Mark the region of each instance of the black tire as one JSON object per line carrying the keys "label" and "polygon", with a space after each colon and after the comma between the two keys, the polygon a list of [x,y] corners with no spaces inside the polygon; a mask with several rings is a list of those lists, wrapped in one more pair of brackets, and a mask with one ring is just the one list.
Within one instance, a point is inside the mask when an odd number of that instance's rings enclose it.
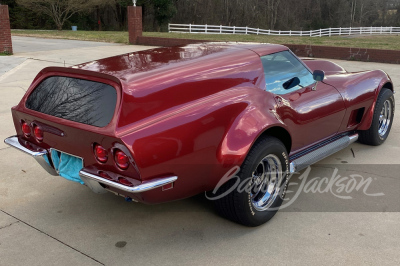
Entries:
{"label": "black tire", "polygon": [[[268,136],[256,142],[250,151],[236,177],[231,179],[219,188],[216,193],[210,196],[220,196],[230,190],[230,193],[214,201],[217,212],[222,216],[228,219],[243,225],[253,227],[263,224],[271,219],[276,213],[281,205],[286,192],[289,166],[288,154],[285,147],[281,141],[274,137]],[[237,189],[232,190],[232,188],[240,179],[240,184],[255,185],[254,179],[251,178],[265,158],[278,158],[281,165],[282,174],[280,178],[281,182],[275,182],[281,186],[276,185],[277,192],[270,194],[277,195],[275,198],[271,197],[269,201],[270,207],[261,211],[256,209],[252,202],[252,197],[255,193],[252,195],[250,191],[240,191]],[[263,180],[258,178],[258,181]],[[269,164],[264,165],[268,166]]]}
{"label": "black tire", "polygon": [[[376,103],[371,126],[368,130],[359,131],[359,142],[364,144],[376,146],[381,145],[387,138],[390,132],[393,122],[395,103],[393,93],[390,89],[386,88],[382,88],[378,96]],[[380,129],[381,127],[380,116],[386,102],[390,103],[391,106],[390,111],[390,116],[389,123],[386,130],[384,134],[380,134]]]}

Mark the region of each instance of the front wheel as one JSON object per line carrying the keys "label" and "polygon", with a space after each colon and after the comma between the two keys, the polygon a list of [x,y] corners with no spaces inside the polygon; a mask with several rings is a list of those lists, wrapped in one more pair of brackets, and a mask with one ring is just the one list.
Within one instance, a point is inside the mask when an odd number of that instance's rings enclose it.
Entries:
{"label": "front wheel", "polygon": [[276,138],[268,136],[258,141],[253,147],[249,153],[237,175],[232,178],[218,189],[215,194],[218,198],[215,202],[216,209],[220,215],[233,221],[248,226],[258,226],[268,221],[275,215],[282,203],[286,189],[287,183],[289,164],[287,151],[283,143]]}
{"label": "front wheel", "polygon": [[375,106],[371,127],[367,130],[359,132],[359,142],[366,144],[375,146],[380,145],[386,140],[390,132],[393,120],[395,104],[393,93],[390,89],[386,88],[382,88],[377,100]]}

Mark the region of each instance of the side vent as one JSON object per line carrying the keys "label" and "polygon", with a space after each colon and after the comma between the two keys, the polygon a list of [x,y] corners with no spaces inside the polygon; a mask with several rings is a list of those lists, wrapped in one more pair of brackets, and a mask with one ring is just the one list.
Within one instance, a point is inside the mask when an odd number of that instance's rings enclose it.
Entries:
{"label": "side vent", "polygon": [[353,110],[350,116],[348,124],[348,128],[352,127],[359,124],[362,120],[365,111],[365,107],[361,108],[358,109],[354,110]]}

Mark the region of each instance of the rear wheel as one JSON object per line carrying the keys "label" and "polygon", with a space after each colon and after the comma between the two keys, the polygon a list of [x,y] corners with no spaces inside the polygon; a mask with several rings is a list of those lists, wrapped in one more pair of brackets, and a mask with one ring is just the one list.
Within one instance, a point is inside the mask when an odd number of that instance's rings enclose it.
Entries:
{"label": "rear wheel", "polygon": [[367,130],[359,132],[359,141],[362,143],[375,146],[380,145],[386,140],[390,132],[393,120],[395,104],[393,93],[389,88],[383,88],[379,95],[376,103],[372,122],[371,127]]}
{"label": "rear wheel", "polygon": [[219,188],[216,193],[217,196],[224,196],[215,201],[216,208],[220,215],[233,221],[248,226],[258,226],[270,220],[276,213],[282,203],[286,188],[289,165],[287,152],[285,146],[276,138],[268,136],[257,142],[249,153],[237,176],[231,179]]}

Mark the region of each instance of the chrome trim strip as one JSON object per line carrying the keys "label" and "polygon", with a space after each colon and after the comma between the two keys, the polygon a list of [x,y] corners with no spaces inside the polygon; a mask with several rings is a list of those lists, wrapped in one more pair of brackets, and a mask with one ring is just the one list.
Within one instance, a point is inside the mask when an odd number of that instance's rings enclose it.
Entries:
{"label": "chrome trim strip", "polygon": [[50,156],[47,156],[48,153],[47,150],[43,149],[35,151],[36,150],[31,150],[21,144],[20,143],[17,136],[12,136],[10,137],[5,139],[4,142],[5,143],[10,146],[14,148],[32,156],[48,173],[54,176],[58,176],[58,174],[52,166],[48,164],[44,158],[46,155],[49,161],[51,160]]}
{"label": "chrome trim strip", "polygon": [[109,186],[127,192],[134,193],[138,193],[154,189],[171,183],[176,181],[178,178],[177,176],[173,176],[164,178],[160,178],[154,179],[150,181],[145,181],[141,184],[136,186],[131,187],[127,186],[108,180],[96,175],[89,173],[85,171],[81,170],[78,174],[83,178],[88,178]]}
{"label": "chrome trim strip", "polygon": [[347,135],[333,141],[312,151],[301,156],[290,162],[290,173],[298,172],[319,161],[347,147],[351,144],[358,140],[359,135],[356,133],[352,135]]}
{"label": "chrome trim strip", "polygon": [[350,142],[351,143],[353,143],[357,141],[359,137],[359,135],[357,132],[356,134],[349,136]]}
{"label": "chrome trim strip", "polygon": [[46,155],[47,153],[47,151],[46,150],[36,151],[29,150],[29,149],[25,147],[20,144],[17,136],[12,136],[10,137],[5,139],[4,142],[10,146],[15,148],[28,154],[34,157]]}

